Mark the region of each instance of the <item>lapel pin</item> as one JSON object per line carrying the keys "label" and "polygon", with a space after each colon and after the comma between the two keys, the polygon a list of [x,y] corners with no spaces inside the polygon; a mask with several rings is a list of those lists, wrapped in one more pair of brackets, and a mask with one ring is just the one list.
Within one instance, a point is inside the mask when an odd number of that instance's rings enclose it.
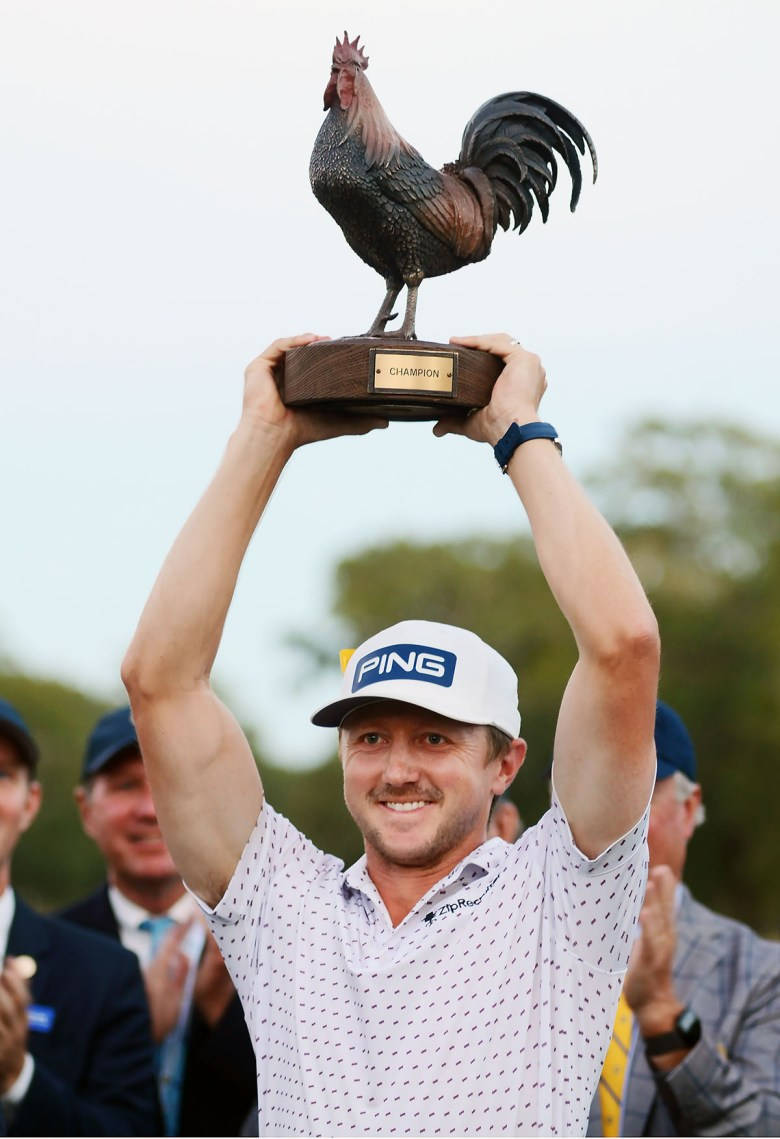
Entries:
{"label": "lapel pin", "polygon": [[21,955],[12,959],[17,972],[23,979],[28,981],[34,976],[37,971],[37,963],[33,957],[28,955]]}

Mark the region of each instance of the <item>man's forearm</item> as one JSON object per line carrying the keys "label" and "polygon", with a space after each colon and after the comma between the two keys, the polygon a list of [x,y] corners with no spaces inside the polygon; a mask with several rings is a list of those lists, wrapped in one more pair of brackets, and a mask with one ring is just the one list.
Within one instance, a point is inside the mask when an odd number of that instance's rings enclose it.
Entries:
{"label": "man's forearm", "polygon": [[127,684],[158,693],[191,688],[209,676],[246,548],[292,449],[283,432],[243,420],[231,437],[217,472],[175,542],[164,563],[142,615],[122,671]]}
{"label": "man's forearm", "polygon": [[552,592],[574,635],[581,654],[608,655],[628,639],[656,638],[656,623],[643,589],[627,556],[615,534],[568,470],[550,440],[531,440],[518,448],[510,462],[508,472],[528,515],[541,568]]}

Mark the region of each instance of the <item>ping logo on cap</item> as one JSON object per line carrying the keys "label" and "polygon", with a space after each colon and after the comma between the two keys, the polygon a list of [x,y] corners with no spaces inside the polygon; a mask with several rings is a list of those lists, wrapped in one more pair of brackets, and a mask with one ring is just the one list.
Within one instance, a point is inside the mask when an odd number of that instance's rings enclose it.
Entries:
{"label": "ping logo on cap", "polygon": [[429,682],[449,688],[452,684],[457,659],[454,653],[433,647],[410,644],[394,644],[363,656],[356,664],[351,692],[356,692],[367,685],[383,681],[404,679]]}

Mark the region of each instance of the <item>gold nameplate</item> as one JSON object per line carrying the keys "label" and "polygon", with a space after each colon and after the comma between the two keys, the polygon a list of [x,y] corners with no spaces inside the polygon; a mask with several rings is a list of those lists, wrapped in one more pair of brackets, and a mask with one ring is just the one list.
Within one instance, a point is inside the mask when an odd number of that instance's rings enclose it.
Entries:
{"label": "gold nameplate", "polygon": [[439,354],[431,352],[396,352],[372,348],[369,381],[369,391],[400,394],[418,392],[454,396],[457,388],[457,354]]}

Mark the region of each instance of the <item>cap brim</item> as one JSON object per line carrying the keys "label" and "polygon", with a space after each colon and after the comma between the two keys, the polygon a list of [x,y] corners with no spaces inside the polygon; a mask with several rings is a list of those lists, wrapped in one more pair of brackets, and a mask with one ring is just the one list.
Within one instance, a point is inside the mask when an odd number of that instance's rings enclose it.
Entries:
{"label": "cap brim", "polygon": [[32,771],[36,770],[39,759],[39,754],[37,746],[30,736],[10,720],[0,720],[0,733],[10,740],[18,748],[22,760]]}
{"label": "cap brim", "polygon": [[101,771],[112,762],[132,751],[141,753],[137,738],[134,736],[119,743],[115,743],[105,749],[84,766],[82,773],[83,779],[93,776]]}
{"label": "cap brim", "polygon": [[659,782],[675,774],[680,769],[675,765],[671,764],[659,756],[657,759],[657,767],[656,782]]}
{"label": "cap brim", "polygon": [[[356,709],[364,706],[384,703],[405,704],[428,711],[440,716],[461,723],[487,726],[484,720],[473,719],[461,714],[454,718],[449,709],[437,708],[434,700],[424,703],[412,700],[405,700],[400,696],[395,694],[388,697],[372,695],[349,697],[333,702],[317,710],[310,718],[313,725],[325,727],[339,727],[346,716]],[[492,725],[513,738],[512,733],[500,725]]]}

